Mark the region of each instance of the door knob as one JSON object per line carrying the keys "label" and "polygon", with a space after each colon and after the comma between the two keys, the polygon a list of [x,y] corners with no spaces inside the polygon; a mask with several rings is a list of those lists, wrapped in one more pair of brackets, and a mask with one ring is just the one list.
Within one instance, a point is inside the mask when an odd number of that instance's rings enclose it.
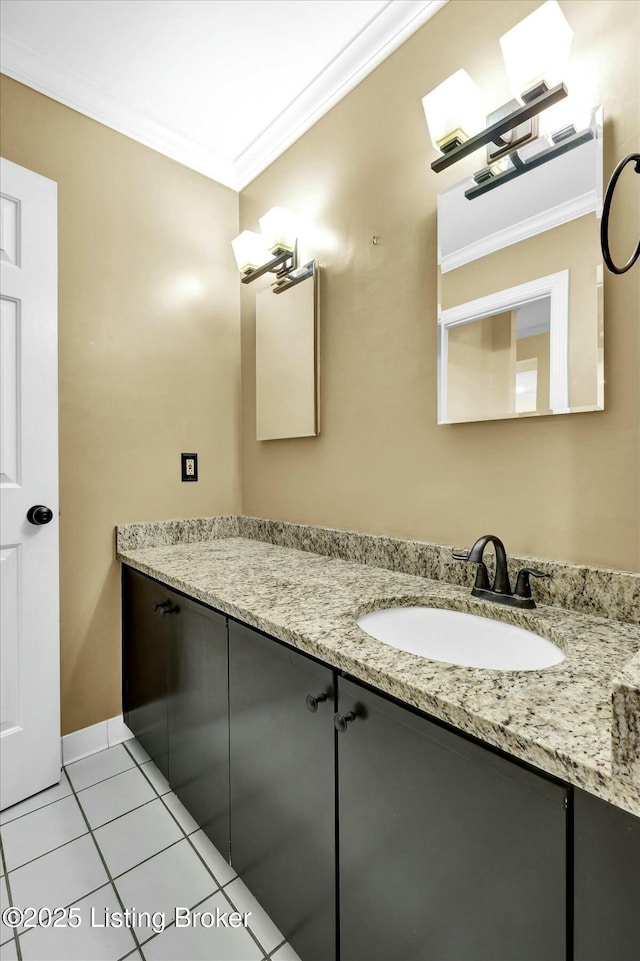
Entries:
{"label": "door knob", "polygon": [[26,517],[29,523],[36,526],[40,526],[48,524],[53,518],[53,513],[50,508],[43,505],[33,505],[27,512]]}
{"label": "door knob", "polygon": [[317,712],[318,704],[323,702],[327,700],[328,695],[324,693],[317,696],[314,696],[310,694],[306,696],[306,705],[309,711],[313,712]]}

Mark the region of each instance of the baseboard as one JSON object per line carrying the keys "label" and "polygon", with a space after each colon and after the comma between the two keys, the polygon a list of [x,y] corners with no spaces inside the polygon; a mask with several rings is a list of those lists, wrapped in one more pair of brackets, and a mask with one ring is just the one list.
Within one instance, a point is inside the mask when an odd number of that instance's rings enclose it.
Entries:
{"label": "baseboard", "polygon": [[71,733],[62,737],[62,764],[66,765],[112,746],[116,745],[133,737],[132,733],[125,724],[122,714]]}

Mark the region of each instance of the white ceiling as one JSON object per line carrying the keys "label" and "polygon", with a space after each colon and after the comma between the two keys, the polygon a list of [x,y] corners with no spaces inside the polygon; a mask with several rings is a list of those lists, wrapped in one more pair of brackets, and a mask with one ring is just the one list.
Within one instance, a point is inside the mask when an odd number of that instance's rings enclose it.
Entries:
{"label": "white ceiling", "polygon": [[235,189],[241,189],[447,2],[444,0],[1,0],[1,72]]}

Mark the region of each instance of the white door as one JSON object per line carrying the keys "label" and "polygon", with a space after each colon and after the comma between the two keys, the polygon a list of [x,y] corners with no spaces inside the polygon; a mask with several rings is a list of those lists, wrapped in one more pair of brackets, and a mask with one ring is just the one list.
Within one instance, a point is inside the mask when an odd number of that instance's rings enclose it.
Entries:
{"label": "white door", "polygon": [[[57,184],[2,158],[0,162],[1,225],[0,444],[0,593],[1,600],[0,669],[0,808],[4,808],[60,781],[59,652],[57,374]],[[48,510],[29,511],[39,506]]]}

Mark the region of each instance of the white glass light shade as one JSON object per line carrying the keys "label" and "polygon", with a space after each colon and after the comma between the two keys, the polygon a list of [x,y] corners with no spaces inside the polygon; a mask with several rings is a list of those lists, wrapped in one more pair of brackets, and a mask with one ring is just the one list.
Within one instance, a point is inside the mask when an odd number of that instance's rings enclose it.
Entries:
{"label": "white glass light shade", "polygon": [[297,235],[297,218],[289,211],[281,207],[275,207],[269,210],[259,221],[264,243],[271,252],[279,248],[291,252],[295,249]]}
{"label": "white glass light shade", "polygon": [[461,69],[444,81],[422,99],[423,106],[432,142],[437,149],[441,150],[456,136],[461,140],[468,139],[484,128],[485,116],[482,107],[480,92],[465,70]]}
{"label": "white glass light shade", "polygon": [[572,40],[574,34],[556,0],[548,0],[499,39],[510,85],[515,96],[519,97],[542,80],[550,87],[564,79]]}
{"label": "white glass light shade", "polygon": [[232,246],[239,270],[243,273],[257,269],[273,259],[270,251],[266,245],[263,237],[259,234],[249,230],[245,230],[232,241]]}

